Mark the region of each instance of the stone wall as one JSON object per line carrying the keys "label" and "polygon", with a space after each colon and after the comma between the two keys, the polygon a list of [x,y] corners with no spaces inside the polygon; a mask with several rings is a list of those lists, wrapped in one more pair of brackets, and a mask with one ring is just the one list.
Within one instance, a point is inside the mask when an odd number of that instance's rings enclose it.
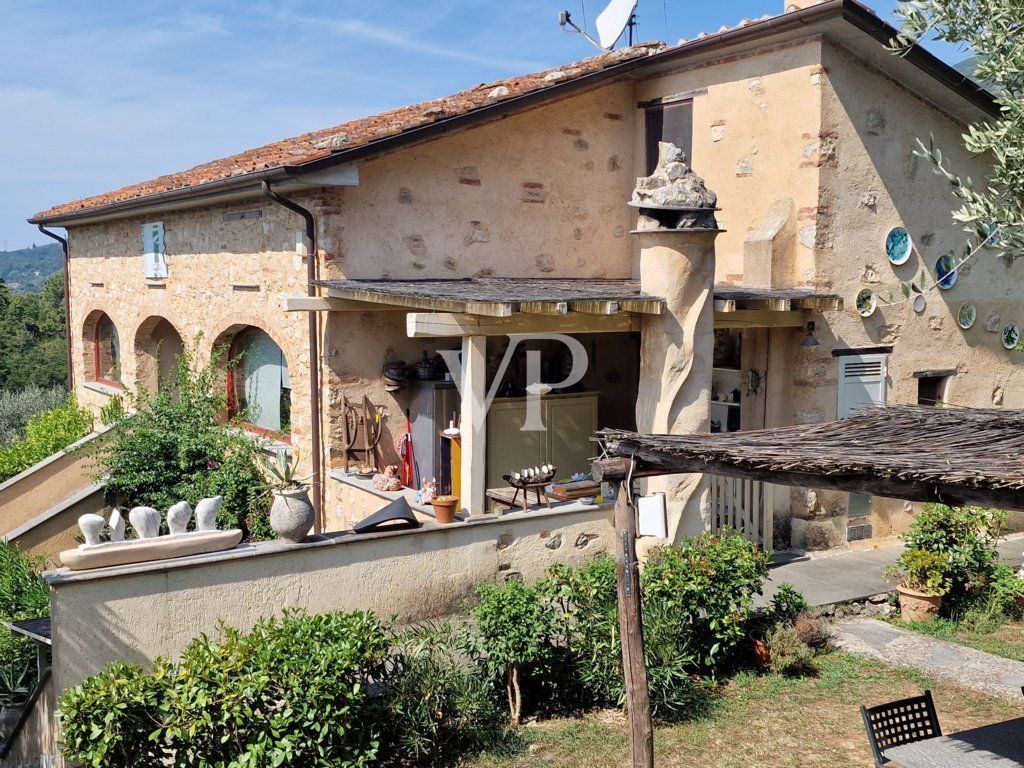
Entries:
{"label": "stone wall", "polygon": [[177,561],[148,563],[73,574],[65,571],[48,574],[53,591],[51,604],[54,623],[54,672],[58,692],[99,671],[105,663],[119,658],[144,664],[161,654],[176,655],[200,632],[215,632],[219,621],[246,630],[260,617],[276,615],[288,607],[315,612],[364,609],[405,621],[439,617],[459,611],[477,583],[508,578],[540,579],[552,563],[580,564],[597,553],[612,550],[614,538],[610,509],[575,513],[544,511],[483,518],[469,523],[445,526],[427,523],[419,530],[359,536],[350,533],[294,546],[275,541]]}

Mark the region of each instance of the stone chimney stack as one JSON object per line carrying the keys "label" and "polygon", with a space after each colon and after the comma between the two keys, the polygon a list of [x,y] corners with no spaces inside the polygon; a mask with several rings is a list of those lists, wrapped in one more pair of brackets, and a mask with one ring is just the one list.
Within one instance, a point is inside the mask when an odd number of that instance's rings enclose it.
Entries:
{"label": "stone chimney stack", "polygon": [[[636,413],[639,432],[677,434],[708,431],[714,338],[713,294],[715,271],[715,240],[720,231],[715,216],[717,197],[689,167],[684,153],[672,144],[661,143],[657,168],[651,176],[639,178],[630,205],[640,210],[636,231],[640,245],[640,282],[643,293],[666,298],[665,313],[644,316],[641,332],[641,366]],[[676,539],[705,529],[701,507],[704,485],[698,475],[649,478],[647,491],[665,491],[669,510],[670,536]]]}

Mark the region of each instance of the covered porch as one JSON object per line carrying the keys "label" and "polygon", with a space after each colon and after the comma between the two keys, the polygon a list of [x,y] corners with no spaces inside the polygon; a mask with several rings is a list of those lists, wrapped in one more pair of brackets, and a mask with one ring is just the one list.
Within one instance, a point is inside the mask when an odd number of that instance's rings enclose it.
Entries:
{"label": "covered porch", "polygon": [[[637,429],[644,327],[667,316],[667,298],[644,291],[637,279],[506,278],[480,277],[460,279],[389,280],[325,280],[318,283],[322,296],[288,298],[287,310],[321,312],[343,321],[360,313],[389,313],[387,326],[394,335],[404,318],[405,342],[413,351],[402,362],[412,365],[411,354],[445,357],[432,379],[412,381],[408,390],[393,395],[399,409],[410,408],[419,471],[416,484],[431,476],[434,469],[451,472],[450,491],[461,498],[462,517],[484,513],[496,506],[511,506],[511,492],[504,476],[519,469],[549,464],[557,467],[556,481],[589,471],[593,448],[589,438],[598,427]],[[736,354],[699,385],[704,391],[703,425],[707,429],[726,408],[748,414],[740,429],[759,424],[765,387],[748,387],[749,369],[767,373],[757,356],[767,352],[767,333],[784,333],[792,344],[802,337],[812,312],[842,307],[839,297],[795,289],[754,289],[717,285],[707,303],[715,335],[732,335]],[[531,490],[529,508],[604,502],[599,483],[570,499],[540,498]],[[441,433],[454,421],[459,430],[456,448],[447,463],[426,461],[452,447]],[[585,371],[574,381],[570,364],[571,340],[576,340],[586,353]],[[544,428],[538,433],[523,429],[531,407],[538,407]],[[335,466],[331,476],[353,488],[370,485]],[[553,389],[532,399],[527,387],[543,383]],[[719,392],[738,391],[734,404],[715,399]],[[731,488],[723,490],[743,513],[743,494],[736,496]],[[748,502],[764,505],[765,494],[751,492]],[[750,361],[738,351],[749,346]],[[711,336],[711,322],[700,331]],[[415,504],[414,494],[404,493]]]}

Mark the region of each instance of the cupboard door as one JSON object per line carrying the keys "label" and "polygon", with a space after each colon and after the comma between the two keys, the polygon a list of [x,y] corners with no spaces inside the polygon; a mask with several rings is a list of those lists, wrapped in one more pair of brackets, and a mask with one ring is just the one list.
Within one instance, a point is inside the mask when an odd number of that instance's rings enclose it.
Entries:
{"label": "cupboard door", "polygon": [[503,487],[507,485],[501,476],[526,467],[534,467],[546,463],[546,450],[545,433],[537,431],[522,431],[526,416],[526,405],[524,401],[505,402],[495,401],[491,406],[487,418],[487,473],[486,484],[488,488]]}
{"label": "cupboard door", "polygon": [[577,472],[589,472],[596,447],[591,438],[597,428],[597,395],[586,395],[578,397],[553,398],[545,401],[545,423],[547,427],[547,460],[558,468],[557,478],[565,478]]}

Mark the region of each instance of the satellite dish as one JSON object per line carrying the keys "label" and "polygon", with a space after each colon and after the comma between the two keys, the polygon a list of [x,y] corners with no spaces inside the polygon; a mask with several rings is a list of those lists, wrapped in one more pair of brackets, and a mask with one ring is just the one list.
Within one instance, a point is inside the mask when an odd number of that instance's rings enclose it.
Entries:
{"label": "satellite dish", "polygon": [[600,46],[607,50],[611,50],[622,35],[632,18],[639,0],[614,0],[597,16],[596,25]]}

